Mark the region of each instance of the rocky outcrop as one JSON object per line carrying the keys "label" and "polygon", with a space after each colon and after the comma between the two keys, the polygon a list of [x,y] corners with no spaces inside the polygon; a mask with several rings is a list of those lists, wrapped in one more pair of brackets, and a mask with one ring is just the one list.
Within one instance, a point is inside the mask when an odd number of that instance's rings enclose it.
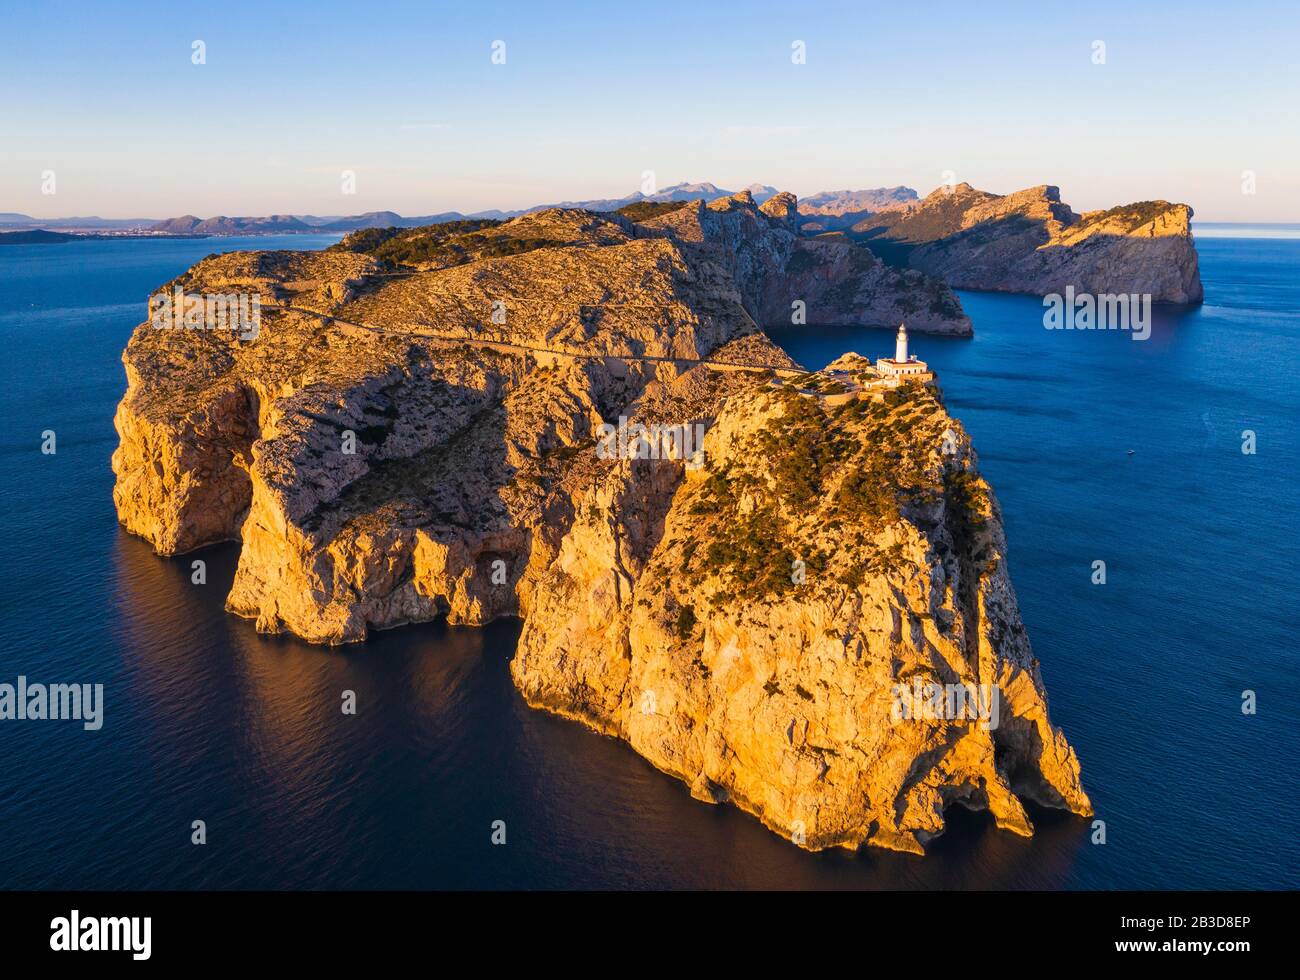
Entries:
{"label": "rocky outcrop", "polygon": [[[707,205],[691,204],[640,222],[561,209],[401,244],[419,263],[397,266],[357,248],[374,235],[325,253],[235,253],[207,258],[174,283],[188,293],[257,292],[264,317],[257,335],[138,327],[125,352],[129,388],[118,410],[115,502],[122,523],[167,555],[234,537],[242,548],[227,607],[268,633],[289,632],[321,644],[360,641],[372,630],[445,617],[468,625],[519,614],[525,622],[511,673],[527,701],[623,739],[706,801],[732,801],[804,847],[876,845],[917,852],[940,831],[952,803],[990,811],[1001,827],[1031,833],[1023,800],[1090,813],[1073,750],[1049,720],[1045,692],[1007,578],[1000,515],[967,439],[932,387],[918,384],[849,401],[824,397],[755,326],[796,289],[834,310],[834,283],[850,283],[851,304],[904,284],[846,242],[802,241],[788,229],[795,202],[774,197],[760,210],[743,194]],[[974,693],[983,710],[925,709],[910,694],[927,688]],[[634,434],[611,453],[607,425]],[[845,359],[855,377],[873,370],[862,358]]]}
{"label": "rocky outcrop", "polygon": [[1078,215],[1062,202],[1057,188],[1045,185],[999,196],[960,184],[937,189],[923,200],[903,209],[870,216],[855,224],[850,234],[888,261],[939,276],[952,287],[1036,294],[1062,293],[1070,286],[1077,293],[1150,295],[1154,302],[1193,304],[1203,300],[1198,259],[1190,227],[1192,209],[1185,204],[1151,201]]}
{"label": "rocky outcrop", "polygon": [[645,222],[643,226],[672,234],[701,261],[720,267],[735,281],[745,306],[761,327],[779,327],[797,324],[893,326],[905,320],[910,330],[968,336],[972,329],[954,294],[940,280],[920,272],[891,268],[841,234],[830,234],[811,238],[799,236],[797,200],[791,194],[778,194],[756,209],[748,192],[706,204],[696,202]]}
{"label": "rocky outcrop", "polygon": [[[929,389],[916,385],[893,403],[852,402],[834,410],[787,387],[756,386],[730,394],[704,440],[704,462],[696,472],[663,461],[627,460],[572,479],[574,521],[557,550],[530,575],[531,603],[511,673],[530,703],[574,718],[628,742],[656,766],[684,780],[703,801],[734,803],[807,848],[872,844],[916,853],[944,828],[944,810],[954,803],[991,811],[999,826],[1027,836],[1033,831],[1021,799],[1090,814],[1074,752],[1048,718],[1045,693],[1007,578],[999,513],[963,433]],[[971,691],[996,689],[1001,716],[994,724],[900,716],[898,697],[931,686]],[[679,393],[672,388],[632,411],[657,417]],[[889,444],[901,455],[885,464]]]}

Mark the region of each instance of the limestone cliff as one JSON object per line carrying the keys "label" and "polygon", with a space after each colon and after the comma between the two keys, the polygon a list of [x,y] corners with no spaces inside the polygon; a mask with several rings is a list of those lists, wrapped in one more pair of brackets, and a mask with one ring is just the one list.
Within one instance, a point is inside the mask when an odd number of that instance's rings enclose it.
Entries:
{"label": "limestone cliff", "polygon": [[[577,467],[565,481],[574,521],[556,549],[531,569],[529,612],[511,671],[528,701],[624,739],[656,766],[684,780],[701,800],[733,802],[807,848],[869,844],[917,852],[944,827],[944,810],[953,803],[991,811],[999,826],[1027,836],[1033,831],[1020,799],[1091,813],[1073,750],[1048,718],[1045,692],[1007,578],[1000,514],[965,437],[929,387],[912,386],[888,401],[857,400],[832,408],[789,385],[757,385],[730,392],[704,440],[704,459],[697,471],[651,459]],[[895,695],[922,682],[936,687],[997,688],[1002,717],[990,731],[973,721],[898,719]],[[687,376],[675,385],[646,393],[632,409],[639,418],[680,417],[701,381]]]}
{"label": "limestone cliff", "polygon": [[[362,641],[370,630],[440,617],[468,625],[517,614],[525,621],[512,673],[526,700],[619,737],[705,800],[730,800],[805,847],[875,845],[915,851],[941,830],[951,803],[989,809],[1003,828],[1030,833],[1022,799],[1090,813],[1073,750],[1048,718],[1046,698],[1006,573],[1000,516],[968,441],[932,386],[873,392],[848,386],[875,373],[867,361],[846,356],[835,375],[806,376],[755,327],[795,292],[830,310],[877,303],[892,316],[910,281],[842,242],[805,242],[793,233],[794,200],[775,197],[759,209],[745,195],[630,217],[551,209],[505,223],[362,234],[325,253],[235,253],[207,258],[170,285],[191,294],[254,292],[263,299],[261,328],[252,339],[221,331],[138,328],[124,353],[129,387],[117,412],[114,500],[122,523],[168,555],[233,537],[243,544],[227,607],[267,632],[289,632],[319,643]],[[918,685],[996,692],[994,718],[950,712],[899,715],[900,694]],[[608,453],[604,425],[704,434],[702,444],[661,452],[643,437]]]}
{"label": "limestone cliff", "polygon": [[1198,259],[1190,228],[1192,209],[1186,205],[1153,200],[1079,215],[1060,200],[1058,188],[1045,185],[999,196],[960,184],[939,188],[918,203],[899,209],[872,215],[854,225],[851,234],[889,261],[936,275],[953,287],[1046,295],[1072,286],[1077,293],[1148,293],[1155,302],[1195,304],[1203,298]]}

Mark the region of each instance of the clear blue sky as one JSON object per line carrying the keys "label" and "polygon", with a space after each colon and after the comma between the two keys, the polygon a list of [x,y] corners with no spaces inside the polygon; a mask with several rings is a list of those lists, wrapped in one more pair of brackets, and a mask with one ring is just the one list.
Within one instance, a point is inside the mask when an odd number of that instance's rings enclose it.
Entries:
{"label": "clear blue sky", "polygon": [[[52,216],[164,217],[180,214],[349,213],[386,208],[409,214],[526,206],[551,200],[625,195],[652,169],[660,185],[705,179],[730,188],[761,181],[805,195],[821,190],[907,184],[925,193],[942,183],[944,172],[994,192],[1053,182],[1079,211],[1153,197],[1189,202],[1205,220],[1300,221],[1300,3],[1102,2],[974,3],[643,3],[341,2],[33,3],[2,0],[0,18],[0,210]],[[807,64],[790,63],[794,40],[807,42]],[[491,65],[491,44],[506,41],[506,64]],[[41,195],[41,174],[55,171],[56,195]],[[343,170],[356,171],[356,195],[342,194]],[[1257,194],[1241,193],[1244,170],[1256,172]],[[206,65],[190,62],[195,39],[206,43]],[[1106,65],[1092,64],[1093,41],[1106,43]]]}

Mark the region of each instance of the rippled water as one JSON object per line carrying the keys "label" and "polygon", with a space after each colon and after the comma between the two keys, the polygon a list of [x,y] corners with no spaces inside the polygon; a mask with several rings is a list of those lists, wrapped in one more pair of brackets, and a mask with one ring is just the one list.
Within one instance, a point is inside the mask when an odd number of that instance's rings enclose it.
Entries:
{"label": "rippled water", "polygon": [[[102,242],[0,248],[0,338],[4,338],[0,496],[8,526],[0,601],[6,625],[0,681],[101,682],[107,687],[104,729],[89,733],[72,723],[0,721],[0,884],[10,887],[775,887],[780,888],[1297,887],[1300,850],[1293,774],[1298,750],[1295,573],[1297,562],[1297,334],[1300,330],[1300,242],[1218,238],[1200,242],[1207,305],[1194,313],[1161,314],[1153,338],[1043,331],[1037,299],[963,293],[978,336],[969,341],[914,337],[915,350],[938,367],[948,405],[969,429],[1006,514],[1012,572],[1055,715],[1075,745],[1109,843],[1092,845],[1087,821],[1034,809],[1039,834],[1030,842],[996,831],[986,817],[958,810],[926,859],[880,852],[804,854],[732,808],[704,806],[621,744],[523,706],[507,675],[518,624],[504,621],[479,631],[434,624],[380,633],[363,646],[332,651],[265,636],[221,609],[238,553],[234,544],[207,549],[208,585],[190,585],[189,557],[163,560],[117,527],[111,503],[112,412],[125,384],[118,358],[150,290],[216,248],[321,247],[334,237]],[[875,356],[893,346],[883,331],[810,330],[777,338],[811,368],[850,348]],[[1093,559],[1108,562],[1108,585],[1089,584]],[[343,689],[357,691],[359,715],[340,714]],[[58,455],[39,454],[44,429],[58,432]],[[1244,688],[1258,691],[1259,714],[1241,715]],[[1258,454],[1239,452],[1243,428],[1258,432]],[[194,819],[207,821],[208,844],[190,845]],[[508,844],[490,844],[492,821],[505,820]]]}

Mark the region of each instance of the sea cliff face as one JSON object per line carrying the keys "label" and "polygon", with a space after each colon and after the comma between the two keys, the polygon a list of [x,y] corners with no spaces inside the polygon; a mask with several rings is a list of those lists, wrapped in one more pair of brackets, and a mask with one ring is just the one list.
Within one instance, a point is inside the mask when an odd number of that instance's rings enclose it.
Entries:
{"label": "sea cliff face", "polygon": [[1190,227],[1191,207],[1154,200],[1078,215],[1062,202],[1057,187],[1042,185],[1006,195],[991,194],[964,184],[940,188],[915,204],[870,216],[855,224],[850,234],[890,261],[938,276],[952,287],[1037,294],[1063,293],[1067,287],[1089,294],[1133,293],[1151,296],[1154,302],[1193,304],[1203,301],[1198,259]]}
{"label": "sea cliff face", "polygon": [[[779,195],[758,208],[745,195],[628,218],[554,209],[493,226],[360,238],[326,253],[233,253],[204,260],[171,285],[191,294],[254,292],[262,298],[262,327],[251,340],[229,331],[137,329],[124,354],[129,387],[118,410],[114,500],[123,525],[169,555],[228,538],[242,541],[228,608],[266,632],[289,632],[321,644],[363,640],[369,631],[443,616],[466,625],[519,614],[525,622],[511,673],[526,700],[620,738],[707,801],[732,801],[805,848],[870,844],[917,852],[940,830],[952,802],[990,811],[1003,828],[1030,833],[1022,799],[1089,814],[1074,752],[1049,719],[1045,692],[1008,581],[1000,516],[968,440],[931,385],[829,398],[830,386],[800,372],[755,326],[803,296],[810,307],[875,306],[892,316],[913,282],[840,242],[805,242],[794,233],[794,201]],[[987,694],[983,712],[918,711],[908,692],[934,688]],[[649,439],[612,453],[604,425],[689,434],[665,450]],[[865,377],[871,365],[850,355],[838,366]]]}
{"label": "sea cliff face", "polygon": [[[513,674],[527,701],[626,740],[657,767],[684,780],[700,800],[734,803],[807,848],[872,844],[916,853],[944,827],[944,810],[953,803],[990,811],[1000,827],[1025,835],[1033,831],[1021,799],[1090,814],[1073,750],[1048,718],[1046,696],[1007,578],[1000,514],[964,435],[930,388],[916,385],[891,402],[853,401],[833,409],[789,386],[746,386],[729,394],[708,431],[697,470],[661,461],[629,460],[572,476],[575,518],[554,556],[536,569]],[[1000,717],[991,731],[975,720],[900,718],[898,697],[919,687],[998,691]],[[675,385],[634,408],[655,417],[678,392]]]}

